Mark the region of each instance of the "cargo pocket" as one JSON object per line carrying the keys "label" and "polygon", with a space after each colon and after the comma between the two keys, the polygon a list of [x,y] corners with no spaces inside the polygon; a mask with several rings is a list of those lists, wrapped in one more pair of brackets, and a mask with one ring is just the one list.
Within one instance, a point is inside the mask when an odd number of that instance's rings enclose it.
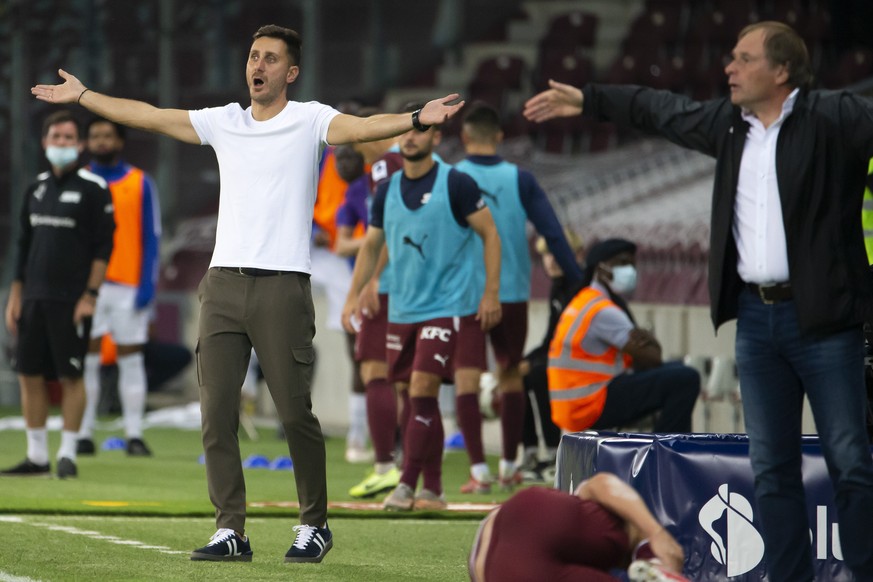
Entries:
{"label": "cargo pocket", "polygon": [[292,352],[294,360],[294,376],[292,390],[292,395],[308,395],[311,391],[313,376],[315,357],[315,350],[313,345],[296,348],[292,348]]}
{"label": "cargo pocket", "polygon": [[195,364],[198,386],[202,386],[201,358],[200,351],[200,341],[198,337],[195,347]]}

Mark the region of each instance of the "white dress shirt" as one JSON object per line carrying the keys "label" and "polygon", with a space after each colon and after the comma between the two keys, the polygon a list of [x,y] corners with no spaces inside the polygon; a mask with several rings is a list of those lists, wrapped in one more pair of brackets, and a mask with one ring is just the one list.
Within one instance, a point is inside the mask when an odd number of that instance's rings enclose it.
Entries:
{"label": "white dress shirt", "polygon": [[789,281],[789,270],[784,226],[776,172],[776,146],[779,133],[784,121],[793,109],[799,90],[795,89],[785,100],[780,117],[766,129],[760,120],[744,109],[741,116],[749,125],[740,167],[734,211],[733,234],[737,244],[738,256],[737,270],[741,279],[746,282],[764,285]]}

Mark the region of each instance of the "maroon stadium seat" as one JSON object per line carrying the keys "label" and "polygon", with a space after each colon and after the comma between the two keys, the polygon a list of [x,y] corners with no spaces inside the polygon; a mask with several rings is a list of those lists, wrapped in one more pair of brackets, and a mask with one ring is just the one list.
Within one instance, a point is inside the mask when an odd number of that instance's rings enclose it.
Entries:
{"label": "maroon stadium seat", "polygon": [[594,78],[594,64],[589,58],[579,56],[571,52],[551,51],[541,55],[534,78],[534,91],[541,91],[548,88],[548,80],[550,79],[577,87],[582,87]]}
{"label": "maroon stadium seat", "polygon": [[506,92],[511,91],[518,91],[524,88],[525,78],[528,74],[527,65],[521,57],[510,55],[501,55],[501,56],[485,59],[479,65],[473,78],[468,87],[468,99],[484,101],[500,111],[504,108]]}
{"label": "maroon stadium seat", "polygon": [[873,51],[866,48],[857,48],[846,52],[841,55],[832,73],[824,76],[823,81],[828,88],[842,88],[864,79],[873,75]]}
{"label": "maroon stadium seat", "polygon": [[541,41],[541,47],[546,48],[575,49],[579,47],[588,48],[594,48],[599,19],[596,15],[582,11],[574,11],[556,17],[551,21],[548,31]]}

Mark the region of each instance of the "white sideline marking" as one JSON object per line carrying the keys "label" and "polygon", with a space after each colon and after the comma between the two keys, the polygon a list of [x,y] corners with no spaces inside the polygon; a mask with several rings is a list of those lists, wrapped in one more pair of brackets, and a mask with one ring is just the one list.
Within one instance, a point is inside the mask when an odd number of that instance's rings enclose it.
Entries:
{"label": "white sideline marking", "polygon": [[22,576],[16,576],[0,570],[0,582],[39,582],[36,580],[28,577]]}
{"label": "white sideline marking", "polygon": [[[129,546],[147,550],[156,550],[161,553],[175,555],[189,555],[188,551],[177,551],[165,546],[157,546],[134,540],[128,540],[114,536],[102,534],[96,531],[80,529],[75,527],[30,521],[17,516],[0,516],[0,522],[19,523],[47,529],[53,531],[83,536],[98,540],[103,540],[113,544]],[[26,582],[31,579],[25,578],[4,578],[5,573],[0,570],[0,582]]]}

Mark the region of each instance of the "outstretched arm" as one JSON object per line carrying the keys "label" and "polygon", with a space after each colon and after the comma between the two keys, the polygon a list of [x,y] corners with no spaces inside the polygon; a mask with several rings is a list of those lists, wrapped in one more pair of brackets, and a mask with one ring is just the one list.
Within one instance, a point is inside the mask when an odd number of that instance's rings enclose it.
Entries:
{"label": "outstretched arm", "polygon": [[188,111],[176,109],[161,109],[140,101],[116,98],[101,94],[85,87],[79,79],[60,68],[58,72],[65,82],[57,85],[36,85],[30,90],[37,99],[53,104],[76,103],[98,115],[127,126],[169,136],[187,143],[200,144],[201,141],[190,121]]}
{"label": "outstretched arm", "polygon": [[[400,135],[413,129],[412,113],[401,113],[399,114],[381,114],[363,118],[351,115],[341,114],[334,117],[329,126],[327,138],[330,145],[376,141]],[[464,106],[464,100],[454,104],[449,104],[459,98],[459,94],[450,94],[443,98],[430,101],[420,110],[419,120],[422,125],[432,125],[442,123],[456,114]]]}
{"label": "outstretched arm", "polygon": [[578,486],[576,493],[580,498],[594,501],[626,521],[638,532],[638,536],[631,536],[631,543],[635,544],[642,539],[648,539],[653,552],[663,565],[677,572],[682,572],[684,561],[684,551],[672,536],[653,516],[638,493],[630,486],[611,473],[598,473]]}
{"label": "outstretched arm", "polygon": [[582,114],[584,97],[581,89],[565,84],[549,80],[550,89],[544,91],[534,96],[525,103],[523,114],[529,120],[537,123],[558,117],[570,117]]}

